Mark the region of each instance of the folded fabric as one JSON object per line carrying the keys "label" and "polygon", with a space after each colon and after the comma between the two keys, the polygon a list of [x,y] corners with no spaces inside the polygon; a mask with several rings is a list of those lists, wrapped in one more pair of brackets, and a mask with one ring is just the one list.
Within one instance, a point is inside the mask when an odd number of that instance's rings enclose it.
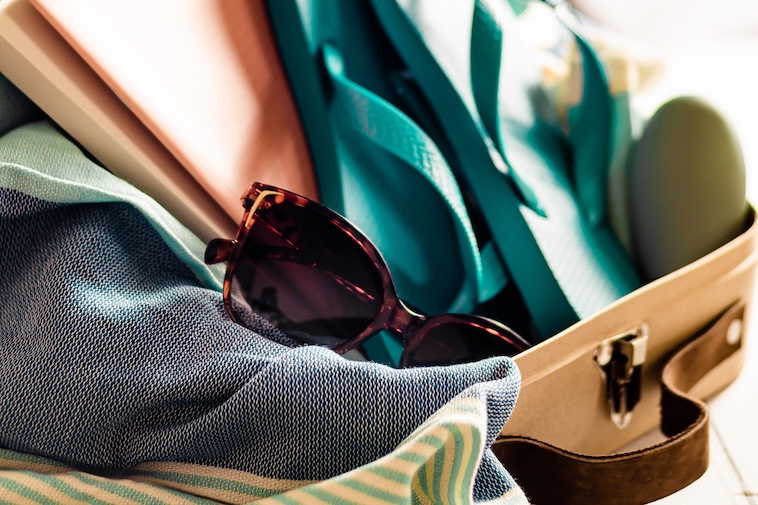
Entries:
{"label": "folded fabric", "polygon": [[[79,202],[126,202],[139,210],[148,220],[174,253],[188,266],[205,286],[220,290],[223,276],[223,268],[205,266],[203,259],[205,245],[192,233],[154,200],[126,182],[94,164],[83,155],[81,151],[50,125],[29,125],[21,137],[13,136],[2,140],[0,160],[10,168],[0,171],[0,186],[17,190],[47,201],[64,203]],[[0,74],[0,136],[16,127],[43,118],[42,113],[19,91]]]}
{"label": "folded fabric", "polygon": [[[293,481],[263,478],[246,472],[192,464],[168,462],[149,462],[108,477],[87,473],[48,459],[0,449],[0,487],[4,497],[15,500],[33,499],[47,503],[66,503],[72,499],[103,503],[141,503],[182,505],[192,503],[265,504],[331,502],[364,504],[439,503],[470,503],[474,466],[466,462],[479,457],[483,449],[486,415],[484,404],[470,394],[455,399],[444,406],[389,455],[342,475],[321,482]],[[527,503],[520,488],[501,489],[496,485],[489,495],[501,494],[488,504],[517,505]]]}
{"label": "folded fabric", "polygon": [[[146,196],[101,170],[49,123],[39,122],[18,128],[0,137],[0,300],[0,446],[11,451],[45,457],[81,470],[99,473],[136,472],[147,462],[176,462],[244,472],[276,484],[262,496],[333,478],[332,484],[316,483],[301,491],[362,502],[351,493],[380,492],[384,478],[401,482],[385,499],[406,503],[429,494],[430,501],[523,500],[523,496],[489,448],[513,409],[521,379],[511,359],[497,358],[460,366],[398,370],[374,363],[349,361],[324,348],[313,346],[293,348],[289,339],[261,318],[251,331],[231,322],[224,313],[215,273],[200,263],[200,243]],[[372,464],[368,474],[355,469]]]}

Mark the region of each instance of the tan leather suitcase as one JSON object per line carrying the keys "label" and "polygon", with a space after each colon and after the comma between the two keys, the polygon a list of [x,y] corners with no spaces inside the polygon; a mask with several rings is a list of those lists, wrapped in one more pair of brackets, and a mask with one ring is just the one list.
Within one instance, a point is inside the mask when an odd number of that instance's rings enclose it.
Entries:
{"label": "tan leather suitcase", "polygon": [[[635,291],[595,315],[580,322],[515,358],[523,377],[522,389],[514,412],[493,448],[535,503],[643,503],[672,493],[700,477],[708,465],[708,419],[706,406],[698,401],[719,392],[738,376],[744,361],[744,345],[755,280],[757,254],[755,213],[752,209],[741,235],[702,258]],[[664,398],[663,427],[669,438],[654,446],[623,453],[613,453],[660,424],[662,395],[661,376],[665,365],[676,351],[694,339],[696,343],[672,360],[666,373],[673,387],[689,393],[691,399]]]}

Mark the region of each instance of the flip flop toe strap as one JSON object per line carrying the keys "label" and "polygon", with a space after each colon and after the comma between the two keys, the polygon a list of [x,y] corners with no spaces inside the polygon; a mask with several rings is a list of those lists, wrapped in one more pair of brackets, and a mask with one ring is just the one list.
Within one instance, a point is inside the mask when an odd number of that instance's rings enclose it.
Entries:
{"label": "flip flop toe strap", "polygon": [[325,44],[323,50],[325,65],[333,87],[332,110],[339,115],[340,120],[354,128],[375,145],[399,158],[423,176],[444,200],[454,219],[458,242],[465,262],[464,267],[476,299],[468,302],[484,301],[500,291],[507,281],[503,268],[496,254],[481,254],[459,187],[448,165],[439,149],[428,135],[407,116],[382,98],[351,80],[345,74],[342,56],[334,45]]}

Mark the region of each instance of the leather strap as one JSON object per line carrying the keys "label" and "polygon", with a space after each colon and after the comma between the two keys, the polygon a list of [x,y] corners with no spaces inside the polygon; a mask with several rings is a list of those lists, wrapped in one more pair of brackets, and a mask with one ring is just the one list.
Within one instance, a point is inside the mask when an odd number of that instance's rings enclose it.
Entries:
{"label": "leather strap", "polygon": [[664,442],[632,452],[595,456],[573,453],[527,437],[506,437],[496,440],[492,450],[520,485],[534,505],[600,503],[610,505],[647,503],[676,492],[699,478],[707,469],[709,461],[709,419],[707,407],[703,402],[685,394],[697,381],[741,347],[742,329],[740,324],[744,314],[744,303],[740,302],[730,308],[708,327],[671,357],[662,371],[661,428],[667,438]]}

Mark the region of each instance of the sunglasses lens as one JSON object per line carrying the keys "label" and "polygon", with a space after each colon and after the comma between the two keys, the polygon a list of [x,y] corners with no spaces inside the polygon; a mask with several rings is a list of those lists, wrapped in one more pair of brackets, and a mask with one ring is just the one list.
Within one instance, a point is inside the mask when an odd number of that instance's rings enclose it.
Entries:
{"label": "sunglasses lens", "polygon": [[405,366],[434,366],[473,362],[483,359],[496,356],[513,356],[523,350],[529,344],[521,345],[521,338],[513,334],[514,343],[510,343],[492,330],[479,326],[456,321],[436,324],[423,334],[418,344],[406,359]]}
{"label": "sunglasses lens", "polygon": [[234,268],[232,283],[232,305],[240,320],[244,321],[244,313],[248,311],[256,312],[299,341],[332,347],[342,345],[362,332],[378,315],[383,299],[383,285],[377,267],[360,244],[328,217],[286,201],[266,209],[259,209],[256,218]]}

